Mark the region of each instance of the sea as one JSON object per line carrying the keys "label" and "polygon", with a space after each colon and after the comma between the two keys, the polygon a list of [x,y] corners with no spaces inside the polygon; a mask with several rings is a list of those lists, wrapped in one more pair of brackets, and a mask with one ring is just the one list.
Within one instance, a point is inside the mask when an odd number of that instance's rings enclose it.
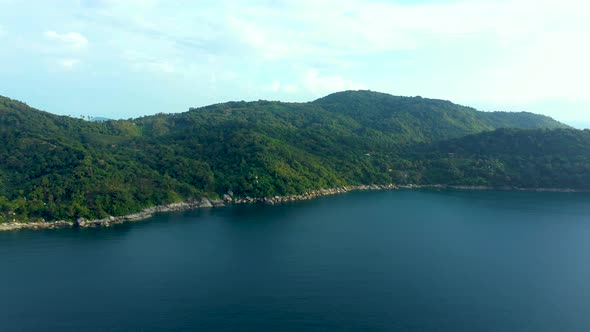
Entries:
{"label": "sea", "polygon": [[361,191],[278,205],[243,205],[161,214],[144,221],[106,228],[0,232],[0,331],[454,331],[590,331],[590,194],[439,190]]}

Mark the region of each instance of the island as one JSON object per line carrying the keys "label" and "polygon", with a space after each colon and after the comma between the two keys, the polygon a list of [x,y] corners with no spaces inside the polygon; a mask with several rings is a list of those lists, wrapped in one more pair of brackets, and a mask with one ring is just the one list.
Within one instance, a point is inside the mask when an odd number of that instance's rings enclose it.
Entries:
{"label": "island", "polygon": [[117,223],[143,219],[157,212],[257,202],[271,204],[357,190],[417,188],[494,189],[553,191],[585,191],[590,189],[590,131],[574,129],[549,117],[525,112],[484,112],[447,101],[417,97],[404,97],[364,90],[338,92],[308,103],[288,103],[273,101],[236,101],[189,109],[182,113],[159,114],[132,119],[95,121],[56,115],[29,107],[25,103],[0,96],[0,225],[0,229],[108,226]]}

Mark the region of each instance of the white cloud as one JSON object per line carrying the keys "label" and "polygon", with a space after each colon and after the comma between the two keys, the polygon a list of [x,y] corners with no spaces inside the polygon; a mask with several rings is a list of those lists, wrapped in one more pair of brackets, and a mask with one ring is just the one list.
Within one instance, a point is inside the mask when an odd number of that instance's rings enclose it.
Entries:
{"label": "white cloud", "polygon": [[366,89],[365,85],[354,83],[353,81],[346,79],[339,75],[325,75],[327,76],[320,75],[319,70],[314,69],[307,70],[302,79],[303,86],[314,95],[322,95],[339,91],[350,90]]}
{"label": "white cloud", "polygon": [[280,91],[281,85],[279,81],[275,81],[271,84],[270,89],[271,91],[275,92]]}
{"label": "white cloud", "polygon": [[299,91],[299,87],[297,85],[293,84],[288,84],[283,87],[283,91],[286,93],[292,94],[293,93],[297,93]]}
{"label": "white cloud", "polygon": [[[193,91],[195,82],[215,91],[208,98],[258,98],[261,92],[295,100],[309,100],[313,97],[334,91],[367,87],[397,94],[432,96],[466,103],[502,105],[531,105],[545,99],[570,103],[590,100],[586,87],[586,77],[590,77],[590,44],[585,42],[590,28],[590,3],[584,0],[476,0],[414,1],[354,0],[258,0],[244,1],[226,0],[190,2],[175,0],[76,0],[66,7],[42,3],[34,14],[23,4],[13,17],[33,15],[34,25],[13,21],[1,22],[12,31],[20,31],[22,43],[53,66],[60,60],[62,68],[75,68],[82,63],[93,63],[86,67],[98,72],[117,71],[131,76],[144,72],[154,73],[154,86],[162,87],[157,80],[174,79],[174,93]],[[52,27],[39,42],[38,26]],[[10,47],[15,54],[26,52],[16,47]],[[132,89],[149,89],[147,85]]]}
{"label": "white cloud", "polygon": [[66,58],[62,59],[57,59],[55,62],[59,67],[65,70],[71,70],[80,63],[80,60],[76,59],[69,58]]}
{"label": "white cloud", "polygon": [[590,65],[587,60],[590,56],[590,44],[585,42],[590,25],[585,14],[590,10],[590,4],[575,0],[564,0],[557,3],[544,1],[540,3],[526,0],[517,2],[503,19],[498,19],[499,38],[495,39],[498,44],[498,53],[492,61],[481,65],[481,69],[466,75],[465,80],[471,82],[464,90],[472,99],[488,103],[530,105],[540,101],[561,100],[565,102],[579,101],[590,102],[590,96],[587,92],[587,79],[590,75]]}
{"label": "white cloud", "polygon": [[[432,71],[446,72],[434,65],[457,68],[457,72],[450,78],[436,77],[436,73],[419,73],[432,84],[416,85],[416,90],[439,91],[439,95],[449,94],[449,98],[467,94],[478,99],[512,102],[531,102],[545,98],[576,99],[590,100],[585,87],[590,73],[590,44],[585,43],[590,26],[586,13],[590,12],[590,3],[583,0],[564,0],[559,2],[544,0],[498,0],[455,1],[438,3],[401,4],[359,0],[287,0],[274,7],[269,7],[266,2],[248,6],[237,6],[228,19],[227,28],[257,55],[268,60],[283,60],[313,67],[320,63],[333,71],[344,72],[350,69],[352,61],[363,62],[366,56],[407,53],[420,55],[411,66],[418,69],[430,66]],[[354,85],[341,77],[319,77],[316,72],[310,70],[305,88],[310,91],[325,91],[324,86],[343,87]],[[368,73],[377,73],[384,64],[396,69],[404,66],[381,59],[381,63],[364,63]],[[490,50],[488,56],[477,48]],[[459,81],[450,86],[446,81]],[[436,58],[448,57],[445,61]],[[463,64],[472,66],[468,70]]]}
{"label": "white cloud", "polygon": [[261,26],[256,23],[240,19],[230,15],[227,20],[227,27],[230,35],[234,35],[241,43],[259,55],[266,59],[276,59],[295,58],[312,54],[318,55],[327,52],[320,47],[301,42],[302,34],[289,29],[284,30],[280,27],[268,26]]}
{"label": "white cloud", "polygon": [[87,47],[88,43],[88,39],[81,34],[77,32],[69,32],[61,34],[54,31],[46,31],[45,36],[49,39],[60,43],[61,44],[74,49],[81,49]]}
{"label": "white cloud", "polygon": [[236,72],[228,70],[224,71],[223,71],[221,75],[221,78],[225,80],[233,80],[237,78],[238,76],[238,74]]}
{"label": "white cloud", "polygon": [[31,49],[46,56],[46,60],[49,65],[50,70],[70,71],[79,66],[82,61],[82,58],[86,58],[87,53],[85,51],[89,43],[86,37],[79,33],[75,32],[60,33],[51,30],[45,32],[44,35],[47,40],[45,43],[41,43],[33,42],[30,46]]}
{"label": "white cloud", "polygon": [[241,41],[267,58],[277,58],[324,57],[415,49],[421,47],[427,47],[433,43],[441,42],[441,38],[447,41],[460,40],[467,38],[474,38],[481,34],[494,33],[498,28],[486,16],[491,11],[496,15],[506,8],[493,2],[480,1],[466,2],[453,2],[441,4],[424,4],[404,5],[371,1],[351,0],[340,1],[332,0],[322,1],[299,0],[295,1],[282,1],[280,5],[273,8],[264,3],[258,6],[252,5],[236,8],[234,17],[229,15],[227,28]]}
{"label": "white cloud", "polygon": [[174,73],[177,69],[171,63],[164,61],[160,62],[152,62],[144,63],[143,66],[149,70],[153,71],[154,72],[168,74]]}
{"label": "white cloud", "polygon": [[280,81],[276,80],[274,80],[271,84],[263,86],[261,88],[262,91],[266,91],[274,93],[278,93],[283,91],[285,87]]}
{"label": "white cloud", "polygon": [[95,8],[109,8],[116,7],[135,10],[146,9],[151,8],[156,6],[160,2],[157,0],[127,0],[123,1],[117,0],[86,0],[82,2],[84,2],[87,6]]}
{"label": "white cloud", "polygon": [[314,96],[318,96],[345,90],[352,90],[367,89],[364,85],[355,83],[351,80],[346,79],[339,75],[321,75],[317,69],[313,68],[309,68],[299,73],[298,82],[285,84],[275,79],[270,85],[262,86],[260,90],[275,93],[281,93],[292,94],[301,92],[310,93]]}
{"label": "white cloud", "polygon": [[172,74],[177,72],[176,65],[171,61],[167,59],[153,57],[137,51],[127,50],[122,53],[122,57],[130,66],[132,70],[139,71],[148,71],[153,73],[162,74]]}
{"label": "white cloud", "polygon": [[284,84],[279,81],[275,80],[270,85],[264,86],[260,90],[275,93],[281,93],[292,94],[296,93],[300,91],[300,87],[296,84]]}

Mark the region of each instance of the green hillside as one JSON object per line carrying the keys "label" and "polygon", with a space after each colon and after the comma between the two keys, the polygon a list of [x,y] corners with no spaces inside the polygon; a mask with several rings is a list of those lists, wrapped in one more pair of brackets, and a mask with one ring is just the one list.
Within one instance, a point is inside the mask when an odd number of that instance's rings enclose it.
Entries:
{"label": "green hillside", "polygon": [[533,130],[511,129],[500,129],[495,131],[466,136],[461,138],[408,148],[403,157],[419,164],[420,183],[439,183],[463,185],[475,185],[521,187],[530,188],[559,188],[590,189],[590,130],[561,129],[551,130],[541,129]]}
{"label": "green hillside", "polygon": [[569,127],[546,116],[523,112],[518,113],[502,112],[481,112],[469,107],[461,106],[445,100],[430,99],[419,97],[402,97],[370,91],[346,91],[330,95],[312,102],[333,113],[346,115],[354,119],[362,126],[376,129],[390,134],[398,142],[428,141],[460,137],[470,134],[502,128],[543,128],[552,129]]}
{"label": "green hillside", "polygon": [[[549,130],[568,127],[547,117],[528,113],[487,113],[439,100],[393,96],[369,91],[348,91],[330,95],[310,103],[252,102],[231,102],[193,109],[183,113],[157,115],[128,120],[89,122],[35,110],[20,102],[0,96],[0,175],[0,220],[72,219],[78,217],[92,218],[131,213],[148,206],[173,202],[193,197],[220,196],[230,190],[239,196],[259,197],[300,193],[314,189],[357,184],[390,183],[425,183],[498,184],[585,188],[590,186],[586,177],[568,179],[547,175],[548,180],[531,181],[525,174],[527,162],[536,165],[543,162],[541,156],[554,154],[542,137],[553,137],[558,150],[583,155],[585,144],[570,146],[570,141],[561,139],[564,132],[583,142],[588,133],[571,129]],[[488,132],[499,128],[534,128],[543,130],[533,131],[542,142],[537,155],[528,154],[508,144],[482,145],[490,154],[479,155],[468,142],[489,141],[489,136],[512,131]],[[481,160],[491,163],[495,160],[503,161],[507,176],[470,175],[469,170],[477,168],[470,163]],[[575,174],[586,171],[585,160],[575,157],[566,170]],[[448,153],[453,153],[463,163],[454,166],[459,172],[446,171]],[[519,164],[503,160],[515,154],[524,158]],[[556,163],[553,167],[558,173],[564,165]],[[510,140],[503,135],[497,139]],[[567,144],[567,150],[558,147]]]}

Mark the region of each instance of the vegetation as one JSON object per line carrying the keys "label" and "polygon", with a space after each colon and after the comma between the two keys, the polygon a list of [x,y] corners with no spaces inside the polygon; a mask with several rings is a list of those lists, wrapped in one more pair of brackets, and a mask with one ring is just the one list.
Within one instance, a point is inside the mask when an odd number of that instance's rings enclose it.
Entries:
{"label": "vegetation", "polygon": [[571,129],[548,117],[526,113],[487,113],[440,100],[400,97],[367,91],[348,91],[330,95],[310,103],[252,102],[232,102],[200,108],[177,114],[163,114],[127,120],[92,122],[51,114],[33,109],[20,102],[0,97],[0,200],[0,220],[51,220],[101,217],[131,213],[144,207],[203,196],[219,196],[231,190],[238,196],[258,197],[301,193],[313,189],[358,184],[401,183],[433,183],[537,187],[590,188],[590,159],[585,154],[590,146],[590,132]]}
{"label": "vegetation", "polygon": [[417,147],[412,150],[407,150],[406,159],[423,162],[418,166],[422,182],[470,185],[479,185],[503,187],[590,189],[590,130],[559,129],[553,130],[542,129],[538,130],[498,129],[498,130]]}

